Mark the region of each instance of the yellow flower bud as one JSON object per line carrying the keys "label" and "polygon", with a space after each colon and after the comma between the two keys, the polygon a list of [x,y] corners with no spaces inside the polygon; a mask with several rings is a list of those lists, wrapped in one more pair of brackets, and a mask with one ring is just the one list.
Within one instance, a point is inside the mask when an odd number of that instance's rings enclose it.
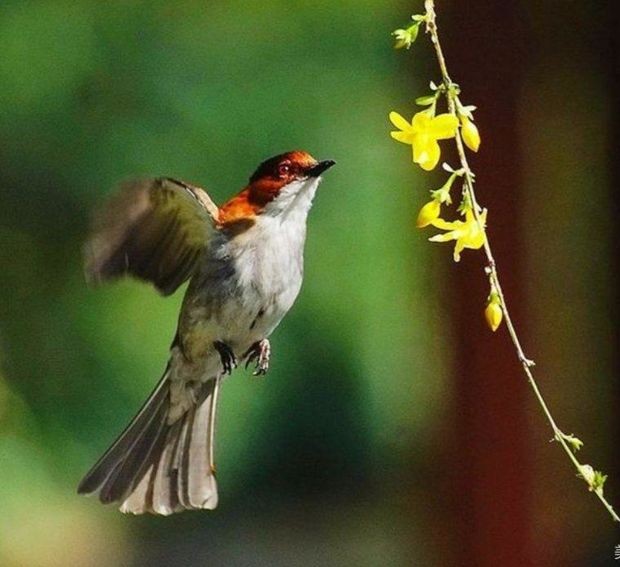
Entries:
{"label": "yellow flower bud", "polygon": [[466,146],[473,151],[477,152],[479,148],[481,140],[479,132],[475,124],[466,116],[461,116],[461,132],[463,140]]}
{"label": "yellow flower bud", "polygon": [[423,206],[418,215],[416,223],[417,228],[423,228],[429,225],[439,217],[440,211],[440,202],[437,200],[431,200]]}
{"label": "yellow flower bud", "polygon": [[485,318],[488,325],[494,333],[499,327],[502,321],[503,317],[503,312],[499,302],[499,298],[497,296],[493,296],[490,301],[489,301],[485,310]]}

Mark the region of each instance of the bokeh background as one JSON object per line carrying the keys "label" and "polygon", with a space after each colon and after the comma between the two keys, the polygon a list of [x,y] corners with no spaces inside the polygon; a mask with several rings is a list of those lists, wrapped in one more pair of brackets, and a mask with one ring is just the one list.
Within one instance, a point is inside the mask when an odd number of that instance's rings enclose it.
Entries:
{"label": "bokeh background", "polygon": [[[429,245],[413,221],[429,190],[442,184],[442,174],[425,175],[410,163],[410,150],[389,140],[388,111],[412,114],[414,101],[437,76],[428,42],[421,38],[411,53],[393,52],[389,33],[421,9],[421,2],[323,1],[45,1],[4,0],[0,6],[0,564],[4,566],[273,565],[385,566],[612,565],[620,533],[557,448],[520,372],[504,328],[492,336],[481,315],[487,292],[481,254],[468,251],[455,266],[449,245]],[[489,232],[527,353],[537,360],[541,386],[562,428],[584,438],[583,459],[610,474],[606,494],[620,507],[618,308],[617,182],[617,26],[614,0],[591,3],[482,0],[437,3],[448,63],[467,103],[475,104],[484,145],[472,162],[478,174],[478,198],[490,207]],[[128,517],[75,494],[76,483],[132,416],[163,371],[183,291],[163,300],[148,286],[130,281],[94,290],[84,285],[80,252],[92,210],[118,180],[137,175],[171,175],[204,186],[218,203],[242,187],[255,166],[268,156],[297,147],[339,163],[326,177],[310,218],[304,289],[295,307],[272,338],[274,354],[269,376],[257,380],[240,371],[226,383],[221,396],[217,450],[220,506],[216,512],[186,513],[169,518]]]}

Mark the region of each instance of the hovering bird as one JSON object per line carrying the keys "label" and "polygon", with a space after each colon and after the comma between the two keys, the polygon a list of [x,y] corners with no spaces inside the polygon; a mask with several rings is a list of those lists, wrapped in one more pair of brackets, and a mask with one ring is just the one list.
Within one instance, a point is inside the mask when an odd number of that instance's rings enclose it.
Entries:
{"label": "hovering bird", "polygon": [[122,513],[152,513],[166,515],[187,509],[215,509],[218,499],[214,460],[215,415],[220,381],[242,362],[256,364],[255,374],[264,374],[268,369],[270,353],[269,337],[296,300],[303,280],[303,256],[307,216],[323,173],[335,164],[333,160],[318,161],[304,151],[292,151],[264,161],[250,178],[248,186],[219,208],[203,189],[168,177],[127,182],[100,210],[85,248],[85,272],[90,282],[102,282],[128,275],[150,282],[164,295],[169,295],[189,279],[168,363],[161,380],[129,425],[81,481],[77,491],[84,494],[97,493],[101,503],[119,503]]}

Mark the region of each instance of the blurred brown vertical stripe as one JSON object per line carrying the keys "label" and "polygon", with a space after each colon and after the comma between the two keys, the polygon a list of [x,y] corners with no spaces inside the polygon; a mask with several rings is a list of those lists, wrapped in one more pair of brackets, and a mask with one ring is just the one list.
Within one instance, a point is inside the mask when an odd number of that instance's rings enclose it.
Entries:
{"label": "blurred brown vertical stripe", "polygon": [[[532,470],[528,451],[527,384],[504,326],[494,336],[484,323],[483,311],[489,288],[483,269],[482,254],[466,251],[460,264],[451,268],[455,278],[449,284],[453,298],[455,338],[454,367],[455,392],[453,413],[454,443],[460,458],[453,463],[455,524],[455,565],[519,567],[536,564],[531,539],[531,501]],[[523,244],[521,234],[522,166],[518,144],[518,99],[527,42],[522,29],[519,3],[498,0],[483,0],[476,2],[453,2],[440,9],[440,27],[452,79],[462,86],[464,103],[479,106],[476,118],[482,137],[481,151],[470,160],[477,177],[477,191],[480,202],[489,209],[489,234],[512,315],[518,328],[524,328],[524,293],[522,288]]]}
{"label": "blurred brown vertical stripe", "polygon": [[[603,54],[608,56],[608,72],[612,119],[608,144],[608,155],[610,175],[610,190],[615,207],[609,212],[614,220],[620,218],[620,161],[618,157],[620,136],[620,109],[618,105],[620,98],[620,35],[618,31],[620,24],[620,5],[612,0],[605,3],[607,9],[606,13],[611,14],[611,24],[604,28],[607,35],[605,44],[607,51]],[[620,438],[620,413],[617,409],[620,405],[620,289],[616,288],[615,292],[616,298],[616,305],[610,305],[613,315],[612,320],[615,326],[615,337],[616,353],[614,373],[615,379],[615,413],[615,425],[616,439]],[[610,471],[615,485],[613,493],[616,500],[615,504],[616,512],[619,508],[620,482],[620,452],[617,443],[612,443],[612,449],[615,449],[614,469]],[[615,261],[612,267],[614,280],[618,282],[620,271],[620,240],[616,237],[613,242],[615,243],[613,250]]]}

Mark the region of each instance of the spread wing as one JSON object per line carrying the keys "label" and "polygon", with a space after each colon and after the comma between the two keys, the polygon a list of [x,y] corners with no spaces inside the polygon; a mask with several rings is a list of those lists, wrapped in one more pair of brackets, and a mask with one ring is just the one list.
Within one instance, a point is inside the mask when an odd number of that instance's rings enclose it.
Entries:
{"label": "spread wing", "polygon": [[192,273],[199,258],[216,230],[218,208],[204,190],[167,177],[131,181],[121,185],[120,190],[104,205],[94,221],[92,231],[85,247],[85,268],[87,279],[93,282],[112,280],[127,274],[153,283],[164,296],[173,293]]}

